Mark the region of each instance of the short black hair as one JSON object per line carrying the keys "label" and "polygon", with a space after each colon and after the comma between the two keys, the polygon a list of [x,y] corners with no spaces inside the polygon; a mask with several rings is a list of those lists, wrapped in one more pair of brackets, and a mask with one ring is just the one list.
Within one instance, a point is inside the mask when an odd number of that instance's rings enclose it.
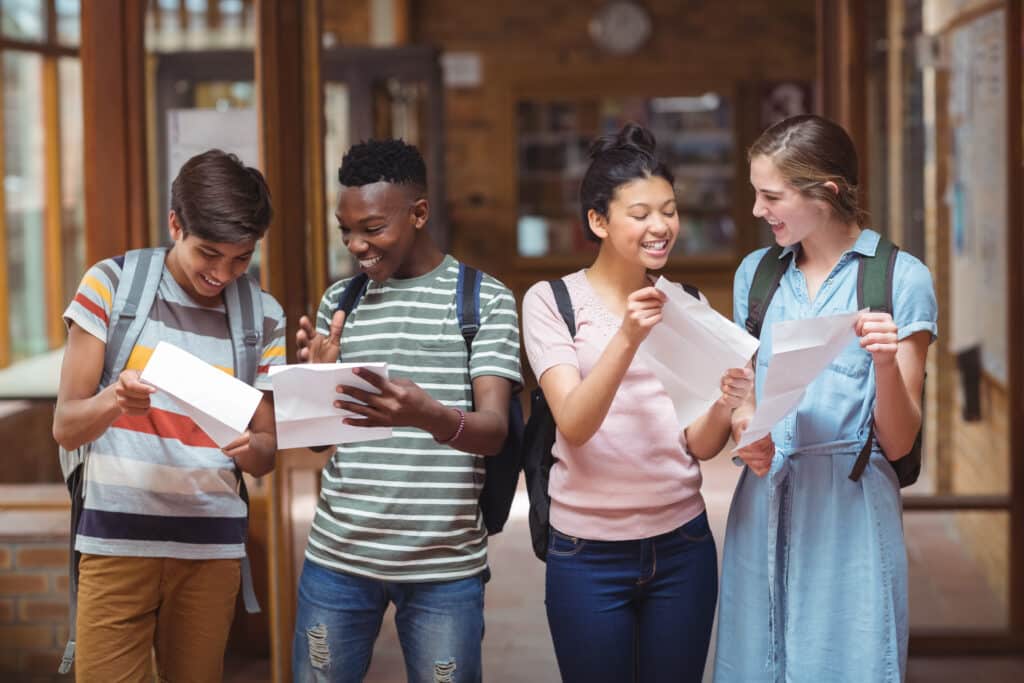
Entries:
{"label": "short black hair", "polygon": [[595,140],[590,149],[591,162],[584,175],[580,189],[580,199],[582,214],[582,227],[585,237],[589,240],[598,242],[601,238],[594,234],[589,225],[588,213],[591,209],[607,219],[609,204],[618,188],[637,179],[652,177],[660,177],[666,180],[670,185],[674,185],[674,177],[668,166],[656,157],[656,143],[653,134],[644,127],[632,122],[626,124],[619,132],[602,136]]}
{"label": "short black hair", "polygon": [[427,190],[427,175],[425,162],[419,150],[414,146],[401,139],[371,139],[353,145],[345,155],[338,171],[338,179],[341,185],[347,187],[357,187],[382,181],[395,184],[411,186],[421,193]]}
{"label": "short black hair", "polygon": [[256,168],[246,166],[236,155],[217,149],[212,149],[188,159],[172,183],[170,204],[184,233],[212,242],[235,243],[262,238],[269,227],[273,214],[269,189],[263,176]]}

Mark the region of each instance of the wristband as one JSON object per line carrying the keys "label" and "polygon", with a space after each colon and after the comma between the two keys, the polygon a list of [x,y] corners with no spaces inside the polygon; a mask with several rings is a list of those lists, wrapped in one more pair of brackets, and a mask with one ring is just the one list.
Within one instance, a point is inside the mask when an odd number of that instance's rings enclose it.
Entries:
{"label": "wristband", "polygon": [[443,440],[435,439],[436,442],[442,444],[450,444],[460,437],[463,432],[465,425],[465,415],[464,411],[456,407],[451,407],[459,414],[459,423],[455,432],[448,438]]}

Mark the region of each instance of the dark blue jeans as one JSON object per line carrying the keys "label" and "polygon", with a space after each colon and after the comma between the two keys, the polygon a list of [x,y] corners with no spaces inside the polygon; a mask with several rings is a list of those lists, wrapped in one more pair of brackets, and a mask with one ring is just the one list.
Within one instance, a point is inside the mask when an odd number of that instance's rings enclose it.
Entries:
{"label": "dark blue jeans", "polygon": [[640,682],[698,683],[701,679],[707,655],[717,596],[717,553],[705,512],[678,529],[652,538],[628,541],[596,541],[570,537],[552,528],[547,555],[546,584],[547,614],[561,676],[565,683]]}
{"label": "dark blue jeans", "polygon": [[395,602],[395,618],[409,683],[432,683],[452,681],[471,683],[481,681],[481,644],[483,628],[484,574],[453,581],[412,583],[385,582],[328,569],[306,559],[300,580],[292,663],[293,680],[297,683],[323,682],[336,683],[360,683],[368,672],[373,649],[388,602]]}

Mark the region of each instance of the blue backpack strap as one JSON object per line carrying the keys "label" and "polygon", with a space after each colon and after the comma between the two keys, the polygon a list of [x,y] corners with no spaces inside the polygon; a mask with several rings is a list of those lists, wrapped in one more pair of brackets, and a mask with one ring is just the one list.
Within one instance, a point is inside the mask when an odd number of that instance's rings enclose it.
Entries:
{"label": "blue backpack strap", "polygon": [[467,347],[467,352],[471,351],[472,343],[480,327],[480,289],[483,273],[472,267],[460,262],[456,290],[456,310],[461,332]]}
{"label": "blue backpack strap", "polygon": [[114,381],[124,368],[147,320],[157,293],[163,270],[167,249],[161,247],[129,251],[125,254],[121,276],[114,295],[106,342],[104,369],[101,379],[101,387],[105,387]]}
{"label": "blue backpack strap", "polygon": [[262,352],[263,340],[263,315],[262,292],[256,280],[247,274],[243,274],[240,278],[229,284],[225,291],[225,304],[234,356],[236,377],[250,385],[254,384]]}

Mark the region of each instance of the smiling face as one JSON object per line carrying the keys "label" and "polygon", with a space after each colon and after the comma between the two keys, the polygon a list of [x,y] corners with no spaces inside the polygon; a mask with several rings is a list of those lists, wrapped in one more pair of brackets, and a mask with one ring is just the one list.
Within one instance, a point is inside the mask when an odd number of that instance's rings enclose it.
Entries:
{"label": "smiling face", "polygon": [[659,176],[648,176],[624,184],[616,188],[614,195],[608,206],[607,219],[591,209],[588,216],[592,230],[602,241],[602,250],[610,248],[623,259],[629,262],[643,265],[645,269],[656,270],[664,268],[679,233],[679,221],[674,190],[667,180]]}
{"label": "smiling face", "polygon": [[215,304],[228,284],[237,279],[248,269],[258,241],[250,238],[236,243],[209,241],[185,232],[172,210],[169,216],[170,232],[174,245],[167,256],[167,266],[175,280],[196,301],[205,305]]}
{"label": "smiling face", "polygon": [[358,262],[360,269],[375,281],[382,282],[390,278],[412,278],[429,272],[433,265],[424,258],[425,252],[416,248],[417,241],[427,222],[429,211],[427,200],[419,198],[412,187],[382,181],[355,187],[342,186],[336,211],[343,242]]}
{"label": "smiling face", "polygon": [[821,227],[829,224],[832,217],[832,210],[826,202],[805,196],[784,178],[770,157],[759,155],[750,160],[750,181],[755,193],[753,216],[762,218],[768,223],[779,246],[786,247],[799,243]]}

